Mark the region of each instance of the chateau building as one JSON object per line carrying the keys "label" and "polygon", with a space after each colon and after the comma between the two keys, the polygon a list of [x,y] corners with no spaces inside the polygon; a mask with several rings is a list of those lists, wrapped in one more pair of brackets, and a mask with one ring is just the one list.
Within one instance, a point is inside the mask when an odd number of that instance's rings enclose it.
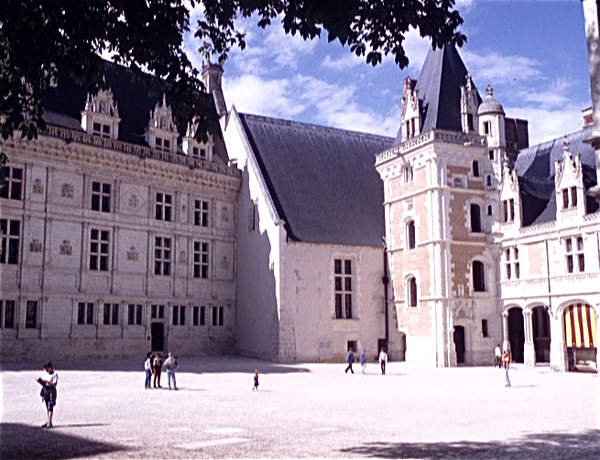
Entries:
{"label": "chateau building", "polygon": [[0,190],[0,361],[144,355],[149,350],[195,355],[235,353],[281,362],[342,360],[348,349],[365,349],[370,360],[385,346],[391,358],[436,366],[491,365],[496,344],[511,349],[513,360],[531,367],[545,363],[556,370],[598,369],[598,322],[600,318],[600,186],[600,42],[598,0],[584,0],[593,108],[584,111],[582,129],[530,147],[527,121],[508,117],[489,84],[481,95],[456,49],[449,45],[429,52],[418,79],[404,79],[402,115],[396,139],[227,110],[221,89],[222,68],[210,65],[203,70],[208,111],[220,118],[222,135],[202,144],[193,139],[194,126],[175,126],[167,94],[152,96],[125,71],[106,64],[107,89],[91,96],[69,81],[60,80],[44,97],[46,128],[34,141],[15,136],[0,143],[10,161],[2,168],[7,182]]}
{"label": "chateau building", "polygon": [[[176,127],[165,95],[150,97],[142,84],[133,84],[129,73],[107,64],[105,76],[108,89],[92,97],[67,80],[61,80],[45,95],[47,129],[34,140],[22,139],[17,135],[1,144],[9,160],[3,169],[7,182],[0,195],[1,231],[0,360],[7,361],[54,358],[121,356],[143,356],[149,350],[174,350],[180,354],[225,353],[235,350],[235,229],[236,201],[240,184],[239,170],[228,166],[223,141],[194,142],[191,127]],[[215,68],[204,69],[206,78],[217,72]]]}

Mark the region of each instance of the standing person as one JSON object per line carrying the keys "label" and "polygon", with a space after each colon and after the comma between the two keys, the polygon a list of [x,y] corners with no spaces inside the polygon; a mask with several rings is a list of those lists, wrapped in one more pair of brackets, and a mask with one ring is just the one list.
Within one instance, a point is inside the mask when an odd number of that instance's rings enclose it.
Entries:
{"label": "standing person", "polygon": [[153,363],[153,357],[152,352],[148,352],[147,357],[144,364],[145,372],[145,388],[150,390],[151,386],[152,369]]}
{"label": "standing person", "polygon": [[352,365],[354,361],[353,349],[354,348],[350,347],[346,357],[346,361],[348,364],[347,368],[345,369],[345,373],[347,373],[349,369],[353,375],[354,373],[354,372],[352,368]]}
{"label": "standing person", "polygon": [[359,356],[359,361],[362,367],[362,373],[365,374],[365,373],[367,362],[365,351],[363,348]]}
{"label": "standing person", "polygon": [[379,362],[381,367],[382,375],[385,375],[386,369],[386,365],[388,360],[388,356],[385,349],[386,348],[382,348],[379,355]]}
{"label": "standing person", "polygon": [[169,391],[172,389],[171,384],[171,379],[173,382],[173,390],[177,390],[175,375],[175,372],[178,367],[178,362],[177,357],[173,357],[173,353],[169,352],[168,357],[165,361],[163,366],[166,370],[168,378]]}
{"label": "standing person", "polygon": [[255,370],[254,378],[254,382],[253,391],[257,391],[258,390],[259,382],[259,371],[257,370]]}
{"label": "standing person", "polygon": [[157,353],[153,361],[154,383],[154,388],[162,388],[160,380],[161,380],[161,374],[163,365],[163,361],[161,355]]}
{"label": "standing person", "polygon": [[47,379],[38,378],[38,381],[43,387],[40,394],[45,404],[46,404],[48,421],[42,425],[42,428],[50,428],[54,425],[52,424],[53,414],[53,410],[56,404],[57,394],[58,374],[54,371],[52,362],[48,361],[42,366],[48,375]]}
{"label": "standing person", "polygon": [[505,349],[503,353],[502,359],[505,370],[505,387],[511,387],[511,385],[509,377],[509,368],[511,361],[511,355],[509,350]]}
{"label": "standing person", "polygon": [[497,365],[498,368],[502,368],[502,354],[500,346],[500,344],[497,344],[496,348],[495,346],[495,350],[494,369]]}

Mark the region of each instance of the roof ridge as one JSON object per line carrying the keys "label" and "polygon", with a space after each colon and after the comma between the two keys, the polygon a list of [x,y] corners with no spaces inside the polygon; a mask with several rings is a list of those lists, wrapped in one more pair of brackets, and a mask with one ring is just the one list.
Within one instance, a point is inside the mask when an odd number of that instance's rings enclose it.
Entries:
{"label": "roof ridge", "polygon": [[298,121],[252,114],[238,112],[240,116],[252,118],[257,121],[285,126],[296,126],[310,129],[316,131],[336,131],[348,135],[352,135],[358,137],[363,137],[384,140],[393,140],[394,136],[387,136],[361,131],[352,130],[330,126],[325,126],[312,123]]}

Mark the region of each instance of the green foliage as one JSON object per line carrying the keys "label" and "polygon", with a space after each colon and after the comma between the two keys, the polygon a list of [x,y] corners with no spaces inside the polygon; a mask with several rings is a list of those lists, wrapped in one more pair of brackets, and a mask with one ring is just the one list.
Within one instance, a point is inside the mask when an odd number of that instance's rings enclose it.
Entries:
{"label": "green foliage", "polygon": [[[101,53],[109,52],[115,62],[128,67],[154,91],[159,87],[169,94],[176,123],[183,126],[193,117],[199,117],[200,123],[197,135],[205,140],[207,133],[216,134],[218,124],[206,114],[202,99],[194,95],[203,89],[199,76],[182,47],[184,34],[190,30],[190,9],[200,4],[204,14],[196,26],[195,36],[200,42],[199,50],[206,60],[216,59],[220,63],[226,60],[232,47],[245,48],[245,35],[236,28],[236,19],[255,16],[259,27],[266,27],[280,15],[285,33],[300,35],[304,40],[319,37],[324,30],[330,42],[337,40],[372,65],[380,63],[384,55],[392,54],[400,68],[409,64],[403,46],[405,35],[411,27],[419,30],[421,36],[430,38],[434,48],[452,41],[461,46],[466,37],[456,30],[463,21],[457,11],[453,11],[455,0],[126,0],[3,0],[0,13],[0,135],[5,139],[18,129],[29,140],[45,127],[41,95],[54,79],[64,76],[70,77],[93,94],[103,86]],[[157,78],[146,78],[145,73]]]}

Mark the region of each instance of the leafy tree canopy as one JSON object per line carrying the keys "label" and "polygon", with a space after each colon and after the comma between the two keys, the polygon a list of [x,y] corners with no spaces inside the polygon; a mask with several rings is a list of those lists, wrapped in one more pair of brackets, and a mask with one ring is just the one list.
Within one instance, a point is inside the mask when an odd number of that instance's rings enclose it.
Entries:
{"label": "leafy tree canopy", "polygon": [[256,17],[258,27],[266,27],[280,15],[285,33],[300,35],[304,40],[319,37],[324,30],[330,42],[337,40],[372,65],[380,64],[383,56],[391,54],[402,69],[409,63],[402,43],[410,27],[417,29],[422,37],[429,37],[434,48],[450,42],[462,45],[466,38],[457,29],[463,21],[451,0],[3,0],[0,9],[0,114],[0,133],[5,140],[17,128],[25,137],[32,138],[44,127],[41,95],[53,80],[64,75],[74,80],[92,93],[103,87],[103,61],[99,56],[108,51],[116,62],[131,69],[136,77],[145,81],[156,91],[158,83],[169,94],[177,124],[184,125],[192,118],[200,116],[201,122],[196,136],[202,139],[211,131],[210,121],[203,117],[203,105],[195,95],[203,89],[198,70],[193,67],[183,48],[183,35],[191,30],[190,10],[199,4],[204,14],[195,26],[195,36],[198,40],[200,53],[207,60],[225,61],[232,47],[246,48],[244,33],[236,28],[236,18]]}

